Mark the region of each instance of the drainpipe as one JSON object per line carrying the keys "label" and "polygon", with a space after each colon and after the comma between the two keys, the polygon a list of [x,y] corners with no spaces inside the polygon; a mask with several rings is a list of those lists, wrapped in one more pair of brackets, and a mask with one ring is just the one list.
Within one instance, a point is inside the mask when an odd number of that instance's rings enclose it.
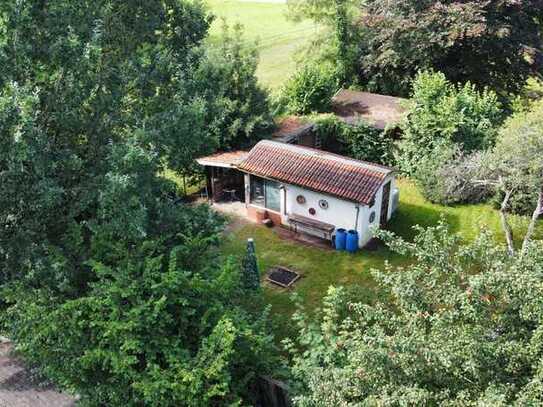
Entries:
{"label": "drainpipe", "polygon": [[359,216],[360,210],[360,205],[358,204],[355,205],[357,211],[356,214],[356,219],[355,223],[354,230],[358,231],[357,227],[358,227]]}
{"label": "drainpipe", "polygon": [[280,185],[279,189],[282,191],[283,195],[283,214],[286,218],[287,214],[287,210],[286,205],[287,207],[286,192],[286,188],[284,185]]}

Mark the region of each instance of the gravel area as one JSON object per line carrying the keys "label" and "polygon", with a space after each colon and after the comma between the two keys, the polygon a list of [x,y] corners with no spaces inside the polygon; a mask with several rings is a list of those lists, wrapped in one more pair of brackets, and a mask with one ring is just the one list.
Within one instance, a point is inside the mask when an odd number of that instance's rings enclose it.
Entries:
{"label": "gravel area", "polygon": [[75,406],[75,399],[69,395],[63,394],[57,391],[51,386],[37,382],[28,371],[19,359],[14,356],[12,352],[12,344],[8,341],[4,340],[0,340],[0,407],[70,407]]}

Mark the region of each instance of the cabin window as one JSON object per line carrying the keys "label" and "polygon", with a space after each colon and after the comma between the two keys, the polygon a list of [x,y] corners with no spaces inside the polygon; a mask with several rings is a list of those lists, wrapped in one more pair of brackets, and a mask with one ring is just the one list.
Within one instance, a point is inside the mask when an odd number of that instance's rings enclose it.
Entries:
{"label": "cabin window", "polygon": [[279,183],[257,177],[251,176],[251,186],[250,203],[256,205],[278,212],[280,211],[280,192]]}

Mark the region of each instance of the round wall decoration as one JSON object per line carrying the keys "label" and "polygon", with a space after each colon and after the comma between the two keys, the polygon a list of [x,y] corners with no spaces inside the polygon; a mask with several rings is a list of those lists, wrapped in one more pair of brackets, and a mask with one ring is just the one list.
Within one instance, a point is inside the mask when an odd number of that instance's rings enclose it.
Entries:
{"label": "round wall decoration", "polygon": [[305,204],[306,202],[306,198],[302,195],[298,195],[296,198],[297,203],[300,204]]}
{"label": "round wall decoration", "polygon": [[309,212],[310,215],[314,215],[316,214],[316,210],[314,208],[310,208],[308,212]]}
{"label": "round wall decoration", "polygon": [[319,203],[319,207],[322,209],[328,209],[329,205],[328,201],[323,199],[322,199],[317,203]]}
{"label": "round wall decoration", "polygon": [[370,214],[369,218],[369,222],[372,223],[375,221],[376,215],[375,211],[372,211]]}

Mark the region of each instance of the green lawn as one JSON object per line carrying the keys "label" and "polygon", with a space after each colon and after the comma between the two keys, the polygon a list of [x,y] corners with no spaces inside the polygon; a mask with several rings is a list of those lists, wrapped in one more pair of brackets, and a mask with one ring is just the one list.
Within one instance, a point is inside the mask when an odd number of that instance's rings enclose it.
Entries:
{"label": "green lawn", "polygon": [[[384,248],[374,252],[362,251],[354,255],[304,246],[298,243],[281,239],[274,231],[261,226],[250,224],[236,229],[227,235],[222,249],[224,254],[236,256],[239,260],[244,254],[246,238],[251,237],[255,240],[260,269],[262,273],[269,267],[277,264],[289,267],[302,273],[304,277],[296,283],[294,291],[302,297],[304,306],[310,311],[318,306],[329,285],[355,285],[360,297],[370,301],[378,296],[377,288],[370,273],[373,268],[382,269],[386,261],[395,266],[406,265],[410,260],[401,257]],[[442,216],[450,224],[453,231],[461,234],[467,239],[473,239],[483,225],[494,231],[498,239],[503,240],[498,212],[487,205],[468,205],[449,207],[431,204],[424,200],[415,187],[409,181],[400,181],[401,200],[399,209],[391,223],[391,230],[409,240],[413,235],[412,226],[417,224],[427,226],[436,224]],[[287,335],[290,327],[288,320],[292,312],[292,304],[290,300],[290,292],[267,285],[264,291],[267,301],[272,305],[273,313],[278,323],[278,336]],[[527,225],[527,219],[515,217],[512,221],[514,230],[520,235]],[[540,221],[536,238],[543,239],[543,226]]]}
{"label": "green lawn", "polygon": [[287,20],[286,15],[287,8],[286,4],[232,0],[206,0],[209,7],[218,18],[214,22],[211,31],[212,38],[217,36],[221,31],[223,17],[229,25],[240,23],[244,26],[246,39],[249,43],[255,40],[259,41],[260,61],[257,74],[262,84],[274,89],[278,88],[283,82],[295,69],[294,52],[306,43],[314,36],[318,29],[313,22],[307,21],[296,23]]}

